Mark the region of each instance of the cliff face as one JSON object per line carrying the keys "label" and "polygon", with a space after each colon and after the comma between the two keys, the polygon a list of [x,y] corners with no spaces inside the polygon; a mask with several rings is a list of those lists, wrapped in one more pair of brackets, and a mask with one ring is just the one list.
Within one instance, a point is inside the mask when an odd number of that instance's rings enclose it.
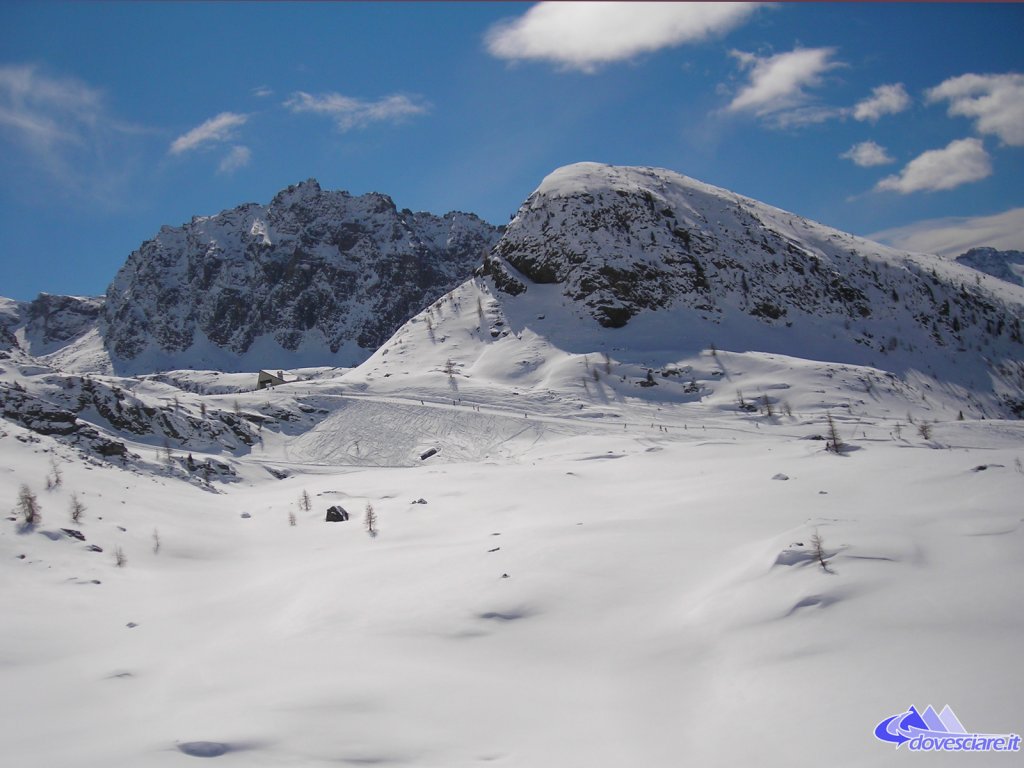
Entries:
{"label": "cliff face", "polygon": [[464,280],[500,236],[500,230],[471,214],[453,212],[441,217],[397,209],[389,196],[373,193],[360,196],[322,190],[314,179],[282,191],[267,205],[248,204],[212,217],[197,217],[182,227],[165,227],[131,255],[109,288],[101,322],[105,345],[117,369],[127,372],[188,367],[215,367],[226,371],[300,362],[349,365],[368,355],[407,318]]}

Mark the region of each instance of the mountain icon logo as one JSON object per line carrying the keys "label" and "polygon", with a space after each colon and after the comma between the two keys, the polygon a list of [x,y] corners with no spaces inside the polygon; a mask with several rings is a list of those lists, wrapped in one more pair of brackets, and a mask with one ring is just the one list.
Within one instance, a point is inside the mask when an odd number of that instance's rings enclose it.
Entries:
{"label": "mountain icon logo", "polygon": [[985,734],[968,732],[948,704],[938,714],[930,704],[922,713],[912,706],[906,711],[885,719],[875,726],[874,736],[881,741],[895,744],[897,749],[905,743],[910,751],[978,752],[985,751],[1003,752],[1008,751],[1020,751],[1021,736],[1014,734]]}

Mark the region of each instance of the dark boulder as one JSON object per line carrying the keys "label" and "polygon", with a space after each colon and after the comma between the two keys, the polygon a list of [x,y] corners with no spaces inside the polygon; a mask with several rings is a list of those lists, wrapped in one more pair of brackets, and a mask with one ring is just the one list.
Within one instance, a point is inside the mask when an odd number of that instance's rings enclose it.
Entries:
{"label": "dark boulder", "polygon": [[348,521],[350,516],[348,512],[343,507],[335,505],[327,509],[325,521],[328,522],[339,522]]}

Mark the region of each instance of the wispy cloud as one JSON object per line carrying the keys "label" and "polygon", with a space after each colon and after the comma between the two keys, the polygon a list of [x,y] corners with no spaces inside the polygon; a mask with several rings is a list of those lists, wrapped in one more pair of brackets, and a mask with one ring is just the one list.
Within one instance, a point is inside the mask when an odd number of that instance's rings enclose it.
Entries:
{"label": "wispy cloud", "polygon": [[33,66],[2,66],[0,70],[0,124],[19,140],[38,149],[49,148],[61,143],[82,143],[87,133],[104,121],[100,92],[75,79],[69,78],[58,79],[42,75]]}
{"label": "wispy cloud", "polygon": [[171,144],[169,150],[170,154],[176,155],[197,149],[205,144],[226,142],[233,138],[235,129],[245,124],[249,120],[247,115],[228,112],[223,112],[192,129],[175,139]]}
{"label": "wispy cloud", "polygon": [[889,164],[896,161],[890,157],[885,148],[872,141],[865,141],[854,145],[847,151],[841,154],[840,158],[849,160],[861,167],[871,167]]}
{"label": "wispy cloud", "polygon": [[495,57],[510,60],[535,60],[552,62],[565,68],[591,73],[602,65],[627,59],[664,48],[697,42],[727,32],[745,21],[763,3],[560,2],[542,2],[533,6],[520,17],[500,22],[489,29],[485,37],[486,49]]}
{"label": "wispy cloud", "polygon": [[808,90],[822,85],[824,73],[844,65],[834,60],[835,48],[799,48],[789,52],[763,57],[736,50],[729,52],[738,62],[741,68],[749,72],[748,81],[727,107],[727,111],[751,113],[780,127],[822,122],[843,113],[841,110],[811,105]]}
{"label": "wispy cloud", "polygon": [[991,160],[981,141],[975,137],[953,141],[943,149],[926,151],[906,165],[900,173],[882,179],[876,186],[876,190],[885,190],[908,194],[915,192],[948,190],[989,177],[992,172]]}
{"label": "wispy cloud", "polygon": [[252,89],[252,95],[261,98],[266,98],[271,96],[275,93],[272,89],[266,86],[259,86]]}
{"label": "wispy cloud", "polygon": [[0,144],[11,163],[36,180],[44,180],[61,194],[88,200],[91,204],[118,205],[129,170],[134,144],[126,139],[145,133],[144,129],[119,120],[109,113],[100,90],[76,78],[50,75],[31,65],[2,65],[0,69]]}
{"label": "wispy cloud", "polygon": [[874,88],[870,97],[859,102],[853,107],[853,117],[859,121],[877,122],[881,117],[887,114],[896,114],[905,110],[910,106],[911,100],[902,83],[880,85]]}
{"label": "wispy cloud", "polygon": [[1004,250],[1015,249],[1024,251],[1024,208],[1015,208],[995,215],[972,217],[953,217],[927,220],[900,227],[889,229],[869,235],[871,239],[899,248],[911,251],[936,254],[942,256],[958,256],[973,247],[986,246]]}
{"label": "wispy cloud", "polygon": [[994,75],[967,74],[947,80],[927,92],[928,102],[949,101],[948,114],[952,116],[963,116],[975,119],[975,128],[979,133],[996,135],[1007,145],[1024,147],[1024,75],[1011,73]]}
{"label": "wispy cloud", "polygon": [[221,161],[218,167],[218,173],[226,175],[229,175],[242,168],[249,165],[251,161],[251,151],[248,147],[240,145],[235,145]]}
{"label": "wispy cloud", "polygon": [[283,105],[295,113],[313,113],[327,116],[333,119],[338,129],[344,131],[364,127],[372,123],[383,122],[394,123],[401,122],[410,117],[427,113],[431,106],[420,98],[401,94],[389,95],[373,101],[346,96],[335,92],[316,95],[300,91],[293,94]]}

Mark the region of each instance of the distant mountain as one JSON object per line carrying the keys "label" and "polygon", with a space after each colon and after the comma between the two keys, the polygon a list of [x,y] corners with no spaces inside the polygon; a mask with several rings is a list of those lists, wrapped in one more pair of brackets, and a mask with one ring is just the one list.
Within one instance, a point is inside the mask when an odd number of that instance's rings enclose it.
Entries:
{"label": "distant mountain", "polygon": [[1024,252],[1016,250],[1001,251],[988,247],[980,247],[971,249],[954,259],[958,262],[1011,283],[1024,286]]}
{"label": "distant mountain", "polygon": [[472,214],[452,212],[442,216],[397,209],[391,198],[377,192],[355,197],[344,191],[323,191],[314,179],[280,191],[268,205],[249,204],[209,217],[197,217],[181,227],[165,227],[130,256],[108,289],[100,323],[104,345],[117,372],[139,372],[191,367],[237,370],[316,364],[352,365],[366,357],[410,316],[464,280],[500,236],[500,230]]}
{"label": "distant mountain", "polygon": [[5,348],[23,347],[23,351],[35,356],[42,356],[61,349],[77,341],[95,329],[103,307],[103,297],[88,297],[66,296],[41,293],[36,299],[26,302],[0,299],[0,349]]}
{"label": "distant mountain", "polygon": [[27,304],[25,314],[26,320],[25,335],[30,351],[36,355],[46,354],[61,348],[85,335],[94,328],[102,312],[104,304],[102,297],[86,297],[64,296],[41,293],[37,298]]}
{"label": "distant mountain", "polygon": [[987,392],[1019,415],[1024,412],[1024,347],[1021,324],[1024,307],[1024,291],[949,261],[897,251],[670,171],[583,163],[555,170],[524,202],[482,269],[500,294],[511,297],[556,291],[570,311],[610,331],[633,329],[607,338],[609,346],[672,350],[716,344],[726,349],[777,352],[803,358],[869,365],[906,375],[915,371],[972,392]]}

